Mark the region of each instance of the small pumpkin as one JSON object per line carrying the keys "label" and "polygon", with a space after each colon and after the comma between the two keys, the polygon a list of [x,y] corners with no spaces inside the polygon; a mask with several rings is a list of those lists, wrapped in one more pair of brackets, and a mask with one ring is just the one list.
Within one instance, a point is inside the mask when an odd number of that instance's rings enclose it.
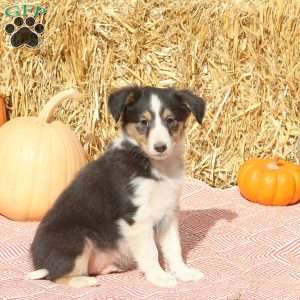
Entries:
{"label": "small pumpkin", "polygon": [[0,96],[0,126],[6,122],[7,120],[6,112],[5,101],[4,97]]}
{"label": "small pumpkin", "polygon": [[277,157],[273,159],[251,159],[245,162],[241,167],[238,174],[238,185],[242,196],[251,201],[266,205],[280,206],[293,204],[300,200],[300,167],[290,162],[280,159]]}
{"label": "small pumpkin", "polygon": [[59,121],[48,123],[54,109],[66,98],[75,98],[79,96],[79,92],[73,88],[62,92],[50,99],[41,112],[38,117],[21,117],[10,120],[0,127],[0,171],[0,214],[14,220],[23,221],[27,221],[40,220],[51,206],[63,189],[67,186],[74,176],[87,162],[84,151],[78,139],[68,126]]}

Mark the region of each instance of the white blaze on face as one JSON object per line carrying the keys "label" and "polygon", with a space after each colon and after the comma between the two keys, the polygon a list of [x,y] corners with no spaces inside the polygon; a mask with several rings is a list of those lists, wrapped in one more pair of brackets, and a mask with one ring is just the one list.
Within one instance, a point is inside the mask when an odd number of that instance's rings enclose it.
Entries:
{"label": "white blaze on face", "polygon": [[[154,156],[158,158],[159,160],[159,157],[163,158],[169,154],[171,150],[172,142],[171,137],[167,128],[164,126],[163,121],[161,118],[161,114],[162,104],[158,96],[154,94],[152,94],[150,100],[150,109],[154,115],[154,119],[153,126],[150,130],[149,135],[148,142],[149,154]],[[166,150],[162,152],[156,151],[155,147],[159,146],[163,146],[161,145],[166,145]]]}

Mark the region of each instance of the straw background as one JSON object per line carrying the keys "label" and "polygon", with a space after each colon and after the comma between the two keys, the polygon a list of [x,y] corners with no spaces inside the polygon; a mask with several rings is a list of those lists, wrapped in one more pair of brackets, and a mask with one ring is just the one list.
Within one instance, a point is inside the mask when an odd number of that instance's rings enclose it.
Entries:
{"label": "straw background", "polygon": [[[49,10],[42,20],[46,25],[41,48],[37,50],[8,48],[4,30],[0,30],[0,93],[7,96],[10,117],[36,115],[51,96],[67,87],[77,86],[82,93],[81,101],[67,102],[56,112],[55,117],[69,124],[79,137],[90,159],[103,152],[107,143],[117,134],[117,127],[108,114],[106,104],[107,96],[113,89],[130,84],[152,85],[162,87],[172,86],[180,88],[189,88],[208,101],[208,109],[203,125],[199,126],[192,117],[187,131],[186,146],[187,174],[223,189],[236,183],[236,176],[239,166],[244,160],[254,156],[267,157],[277,154],[285,159],[296,161],[296,140],[300,132],[300,1],[281,0],[273,1],[246,0],[226,1],[134,0],[61,1],[40,1]],[[12,19],[3,16],[3,7],[17,2],[1,1],[1,29]]]}

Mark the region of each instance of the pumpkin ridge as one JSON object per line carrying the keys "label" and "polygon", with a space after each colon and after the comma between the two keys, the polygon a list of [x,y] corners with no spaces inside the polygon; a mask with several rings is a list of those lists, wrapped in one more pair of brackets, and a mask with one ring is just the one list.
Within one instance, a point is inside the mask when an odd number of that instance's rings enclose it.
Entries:
{"label": "pumpkin ridge", "polygon": [[[72,174],[74,163],[74,158],[69,156],[68,158],[67,171],[68,169],[67,175],[68,173],[67,180],[67,184],[71,183],[70,182],[73,178]],[[67,153],[71,150],[72,151],[74,151],[74,142],[73,144],[72,139],[70,139],[71,141],[71,143],[68,144],[64,143],[65,150]],[[69,148],[70,150],[67,149]],[[71,144],[72,143],[72,146]]]}
{"label": "pumpkin ridge", "polygon": [[240,169],[238,179],[238,183],[240,180],[240,185],[241,183],[244,187],[244,183],[245,184],[243,179],[245,174],[248,172],[249,168],[251,168],[252,165],[250,163],[246,162]]}
{"label": "pumpkin ridge", "polygon": [[[71,175],[70,168],[70,156],[67,155],[64,161],[65,163],[65,170],[66,174],[65,179],[65,185],[69,184],[70,182],[70,173]],[[56,132],[56,135],[59,136],[60,141],[61,139],[61,144],[63,145],[64,153],[71,153],[68,150],[68,146],[65,142],[65,131],[63,135],[62,135],[59,133],[59,127],[55,128],[55,131],[58,131],[58,132]],[[73,148],[73,146],[71,150],[72,152]]]}
{"label": "pumpkin ridge", "polygon": [[[271,196],[265,204],[272,202],[271,203],[272,206],[274,203],[274,199],[276,199],[276,195],[278,194],[278,186],[279,184],[278,179],[279,173],[281,170],[283,165],[282,165],[280,160],[279,157],[275,157],[275,159],[270,159],[266,162],[265,169],[266,167],[266,172],[264,173],[271,174],[269,175],[274,174],[275,182],[274,188],[272,194],[272,198]],[[279,167],[274,169],[273,169],[268,166],[273,163]]]}
{"label": "pumpkin ridge", "polygon": [[275,198],[276,200],[276,196],[278,188],[277,189],[278,185],[278,174],[276,174],[275,178],[275,182],[276,180],[274,187],[275,185],[275,187],[273,191],[271,199],[272,199],[272,205]]}
{"label": "pumpkin ridge", "polygon": [[[258,184],[255,186],[253,188],[255,192],[254,191],[254,196],[255,202],[259,202],[258,198],[259,196],[261,181],[262,180],[258,180]],[[253,172],[251,173],[255,172],[259,174],[256,176],[261,176],[260,174],[261,172],[264,173],[264,169],[260,167],[262,167],[262,162],[259,162],[259,164],[257,168],[257,166],[253,166],[252,164],[252,169],[255,169],[251,171]],[[261,169],[260,171],[257,170],[258,167]],[[257,181],[257,180],[258,179],[254,180]]]}
{"label": "pumpkin ridge", "polygon": [[[55,128],[56,127],[51,126],[49,127],[50,129],[49,133],[50,137],[48,138],[51,138],[53,142],[50,143],[51,146],[50,157],[54,157],[55,155],[55,154],[54,150],[53,145],[55,145],[55,141],[57,141],[57,134]],[[57,175],[52,171],[51,170],[51,174],[49,178],[49,185],[51,190],[53,189],[53,185],[55,185],[55,178],[57,181]],[[50,207],[54,204],[57,199],[55,199],[53,203],[48,202],[49,207]],[[61,171],[59,175],[60,176],[62,175],[60,174],[65,174],[64,171]],[[66,161],[65,159],[64,161]],[[64,156],[64,153],[63,154]]]}
{"label": "pumpkin ridge", "polygon": [[[77,156],[81,158],[82,161],[82,152],[80,152],[78,145],[78,140],[80,141],[80,137],[79,136],[77,141],[76,139],[72,139],[73,145],[73,149],[76,149],[77,155]],[[77,173],[80,168],[80,165],[83,163],[80,161],[76,161],[76,167]]]}
{"label": "pumpkin ridge", "polygon": [[[35,183],[36,182],[32,181],[30,183],[30,188],[27,189],[34,191],[33,192],[31,201],[28,202],[26,209],[27,209],[25,213],[25,219],[32,220],[32,209],[34,209],[33,205],[33,201],[34,203],[36,199],[35,193],[36,193]],[[42,129],[43,128],[39,128],[39,133],[37,134],[34,142],[39,145],[38,146],[37,149],[39,150],[35,152],[35,156],[36,160],[38,160],[40,154],[41,156],[43,148],[41,145],[41,140],[44,141],[40,138],[43,136]],[[38,168],[38,163],[33,163],[35,164],[31,164],[31,174],[38,174],[37,170]],[[36,201],[41,201],[41,199],[39,199]]]}
{"label": "pumpkin ridge", "polygon": [[64,181],[63,185],[66,186],[69,181],[68,182],[69,174],[69,167],[68,169],[69,160],[68,155],[65,155],[65,153],[68,153],[67,150],[65,142],[65,134],[61,135],[60,128],[57,126],[55,126],[51,128],[54,136],[54,140],[59,141],[61,141],[60,142],[62,149],[62,153],[64,156],[63,162],[64,162],[61,166],[65,175],[64,177]]}
{"label": "pumpkin ridge", "polygon": [[[293,175],[289,172],[286,172],[286,170],[281,170],[281,172],[279,172],[277,178],[278,182],[278,186],[276,190],[276,195],[277,197],[274,198],[274,203],[272,204],[279,205],[286,205],[291,202],[291,199],[287,200],[283,200],[279,199],[281,204],[278,204],[278,200],[277,198],[279,193],[283,189],[282,186],[282,182],[280,185],[279,182],[280,178],[286,178],[286,176],[288,176],[293,179],[294,179]],[[295,193],[295,187],[293,193],[290,194],[294,195]],[[293,185],[294,186],[295,186],[295,182]],[[284,204],[281,203],[284,201]],[[293,195],[292,200],[294,197]],[[286,196],[287,198],[287,195]]]}
{"label": "pumpkin ridge", "polygon": [[[14,189],[11,195],[14,202],[16,202],[15,204],[18,209],[16,209],[16,214],[21,220],[24,219],[27,214],[27,208],[23,207],[23,201],[24,194],[26,195],[24,188],[24,184],[23,187],[21,184],[21,189],[19,185],[17,190],[15,187]],[[18,171],[19,167],[23,165],[22,164],[23,160],[22,155],[17,156],[18,160],[13,167],[15,167],[15,171],[13,171],[9,174],[16,174],[14,177],[10,175],[13,180],[10,181],[11,188],[8,188],[8,190],[12,190],[13,186],[14,188],[15,186],[14,181],[19,182],[24,180],[24,178],[22,178],[22,174],[23,175],[21,171]],[[29,131],[31,127],[29,123],[25,123],[20,131],[24,130],[24,132]],[[23,196],[19,197],[20,193]],[[22,152],[22,149],[19,150]]]}
{"label": "pumpkin ridge", "polygon": [[292,172],[294,171],[292,169],[291,171],[289,167],[289,172],[292,176],[294,178],[295,186],[295,190],[293,200],[291,204],[293,204],[299,201],[300,199],[300,178],[299,173]]}

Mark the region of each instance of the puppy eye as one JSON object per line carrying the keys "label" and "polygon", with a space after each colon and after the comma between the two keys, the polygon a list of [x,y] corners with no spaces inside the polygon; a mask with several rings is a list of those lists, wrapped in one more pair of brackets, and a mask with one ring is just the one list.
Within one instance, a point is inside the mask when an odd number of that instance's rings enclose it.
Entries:
{"label": "puppy eye", "polygon": [[143,120],[142,118],[139,122],[141,126],[145,128],[149,126],[149,121],[148,120],[143,118]]}
{"label": "puppy eye", "polygon": [[168,126],[173,127],[177,125],[177,121],[172,117],[170,116],[166,118],[166,122]]}

